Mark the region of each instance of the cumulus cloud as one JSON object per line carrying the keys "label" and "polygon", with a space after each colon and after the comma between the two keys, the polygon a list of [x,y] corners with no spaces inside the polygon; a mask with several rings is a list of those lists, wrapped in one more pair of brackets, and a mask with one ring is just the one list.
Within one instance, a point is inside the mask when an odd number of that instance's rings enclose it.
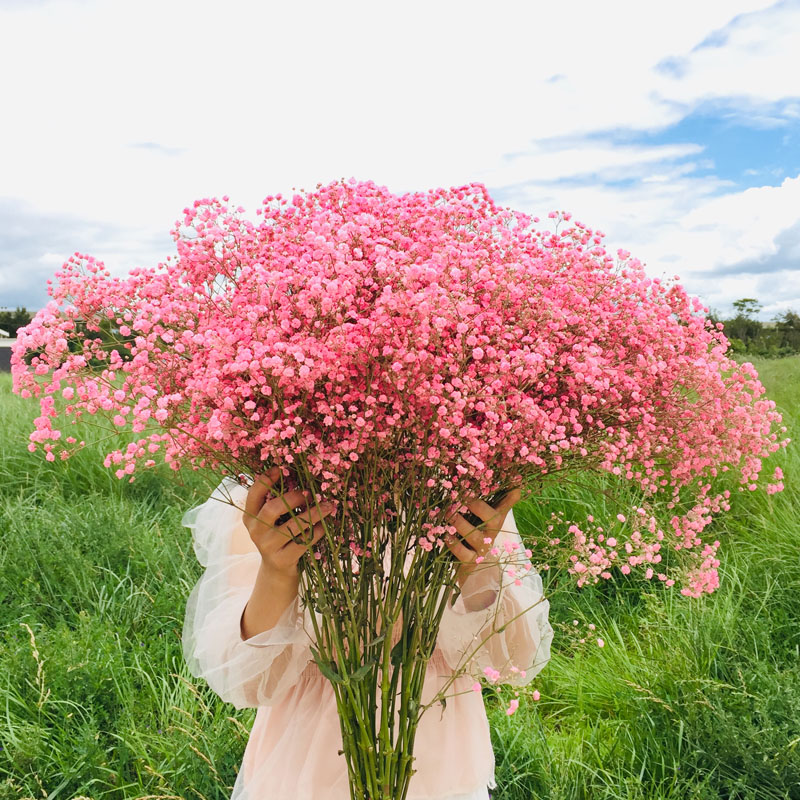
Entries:
{"label": "cumulus cloud", "polygon": [[738,98],[740,102],[752,108],[756,108],[796,97],[798,91],[796,79],[797,66],[796,55],[797,36],[800,31],[800,5],[792,0],[783,0],[767,7],[736,15],[724,25],[711,32],[685,55],[660,61],[660,68],[672,82],[662,88],[665,98],[690,105],[709,97]]}
{"label": "cumulus cloud", "polygon": [[778,272],[794,273],[793,278],[788,285],[784,284],[784,288],[793,288],[796,293],[800,285],[800,220],[789,227],[777,233],[771,240],[769,252],[762,252],[743,260],[722,266],[718,266],[711,271],[730,275],[751,274],[766,274]]}

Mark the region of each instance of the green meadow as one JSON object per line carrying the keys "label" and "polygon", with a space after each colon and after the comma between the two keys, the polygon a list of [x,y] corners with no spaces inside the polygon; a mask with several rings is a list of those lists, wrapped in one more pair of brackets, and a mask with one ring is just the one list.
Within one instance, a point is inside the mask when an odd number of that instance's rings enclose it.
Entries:
{"label": "green meadow", "polygon": [[[210,486],[195,473],[178,477],[166,469],[139,476],[133,484],[121,482],[102,466],[101,445],[91,446],[66,462],[48,463],[25,448],[37,404],[12,395],[10,377],[2,375],[0,387],[0,798],[209,800],[229,797],[255,711],[236,711],[189,674],[182,660],[180,639],[185,599],[201,572],[180,516],[206,497]],[[513,689],[484,690],[497,762],[495,800],[680,800],[800,800],[800,457],[795,443],[767,462],[767,476],[779,465],[786,474],[784,493],[734,493],[731,511],[715,520],[708,540],[720,539],[720,589],[700,599],[687,598],[659,583],[632,577],[578,589],[555,569],[545,575],[555,633],[552,661],[520,695],[520,708],[511,718],[505,714]],[[520,531],[533,538],[558,510],[614,518],[613,502],[595,486],[563,486],[515,509]],[[777,402],[793,439],[800,439],[800,356],[755,363],[771,398]]]}

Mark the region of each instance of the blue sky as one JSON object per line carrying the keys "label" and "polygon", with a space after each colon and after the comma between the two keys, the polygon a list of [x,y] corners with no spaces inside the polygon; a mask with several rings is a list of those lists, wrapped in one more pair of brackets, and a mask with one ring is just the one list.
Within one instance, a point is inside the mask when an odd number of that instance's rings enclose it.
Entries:
{"label": "blue sky", "polygon": [[300,4],[231,0],[223,8],[207,0],[104,2],[97,0],[0,0],[0,69],[16,78],[0,85],[0,99],[9,119],[0,131],[0,305],[38,307],[46,301],[45,282],[73,251],[93,254],[118,274],[138,265],[155,265],[175,250],[168,233],[183,207],[199,197],[228,194],[252,214],[265,195],[349,176],[374,180],[400,192],[482,180],[498,201],[543,217],[552,209],[567,209],[588,225],[605,231],[609,248],[624,247],[645,262],[652,275],[678,275],[687,289],[724,315],[741,296],[761,300],[764,320],[800,304],[800,103],[795,52],[800,35],[800,0],[674,0],[669,3],[576,0],[566,6],[501,0],[495,3],[408,0],[401,5],[351,0]]}
{"label": "blue sky", "polygon": [[763,116],[751,116],[740,113],[736,107],[727,107],[722,103],[712,103],[693,110],[676,123],[657,131],[635,132],[616,131],[613,138],[620,143],[629,142],[646,145],[681,144],[696,144],[702,148],[694,174],[718,178],[731,183],[729,188],[738,190],[774,183],[800,174],[800,125],[795,115],[796,109],[786,109],[787,104],[782,104]]}

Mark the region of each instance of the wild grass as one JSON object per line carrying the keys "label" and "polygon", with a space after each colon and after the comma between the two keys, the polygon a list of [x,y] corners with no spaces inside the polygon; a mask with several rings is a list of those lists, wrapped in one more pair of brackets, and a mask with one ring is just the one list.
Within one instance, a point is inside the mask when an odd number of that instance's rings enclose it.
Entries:
{"label": "wild grass", "polygon": [[[0,798],[228,798],[255,712],[233,710],[187,672],[181,657],[180,636],[185,599],[201,571],[179,517],[208,493],[208,485],[192,474],[179,485],[166,469],[124,484],[101,466],[100,448],[88,448],[73,460],[50,464],[25,449],[35,406],[11,394],[8,375],[0,378]],[[629,579],[576,590],[557,574],[548,575],[555,638],[552,661],[524,692],[516,715],[504,714],[512,689],[485,693],[497,762],[495,800],[572,799],[679,800],[800,799],[800,503],[798,447],[793,444],[768,466],[781,465],[787,489],[779,495],[736,494],[732,510],[714,523],[713,536],[721,541],[721,588],[712,596],[690,600],[656,582]],[[756,363],[771,396],[781,407],[794,440],[800,433],[800,356]],[[522,534],[539,530],[554,509],[570,513],[613,501],[587,488],[565,486],[518,510]],[[529,696],[535,687],[542,695],[536,703]]]}

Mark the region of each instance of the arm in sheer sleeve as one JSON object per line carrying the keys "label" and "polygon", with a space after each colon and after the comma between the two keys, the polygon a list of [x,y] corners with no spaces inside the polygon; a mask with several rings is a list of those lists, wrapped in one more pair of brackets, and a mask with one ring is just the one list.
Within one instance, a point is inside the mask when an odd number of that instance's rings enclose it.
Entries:
{"label": "arm in sheer sleeve", "polygon": [[242,516],[247,490],[231,479],[226,477],[206,502],[187,511],[181,523],[191,529],[195,553],[205,571],[191,592],[187,601],[182,638],[184,656],[190,671],[196,677],[204,679],[221,698],[239,708],[272,705],[292,687],[311,658],[309,635],[310,621],[306,620],[299,597],[291,603],[273,628],[244,640],[241,630],[241,618],[254,586],[261,559],[242,520]]}
{"label": "arm in sheer sleeve", "polygon": [[[524,571],[522,567],[524,546],[510,510],[494,542],[504,553],[507,542],[519,545],[510,556],[516,567],[516,576],[510,577],[499,564],[491,564],[472,573],[464,583],[462,590],[454,605],[448,604],[443,614],[437,644],[449,666],[454,670],[466,666],[466,672],[475,677],[482,677],[487,666],[501,673],[498,681],[519,687],[527,685],[549,660],[553,630],[549,622],[549,601],[544,598],[541,576],[534,570]],[[517,578],[522,582],[518,587],[514,582]],[[475,655],[466,660],[473,650]]]}

